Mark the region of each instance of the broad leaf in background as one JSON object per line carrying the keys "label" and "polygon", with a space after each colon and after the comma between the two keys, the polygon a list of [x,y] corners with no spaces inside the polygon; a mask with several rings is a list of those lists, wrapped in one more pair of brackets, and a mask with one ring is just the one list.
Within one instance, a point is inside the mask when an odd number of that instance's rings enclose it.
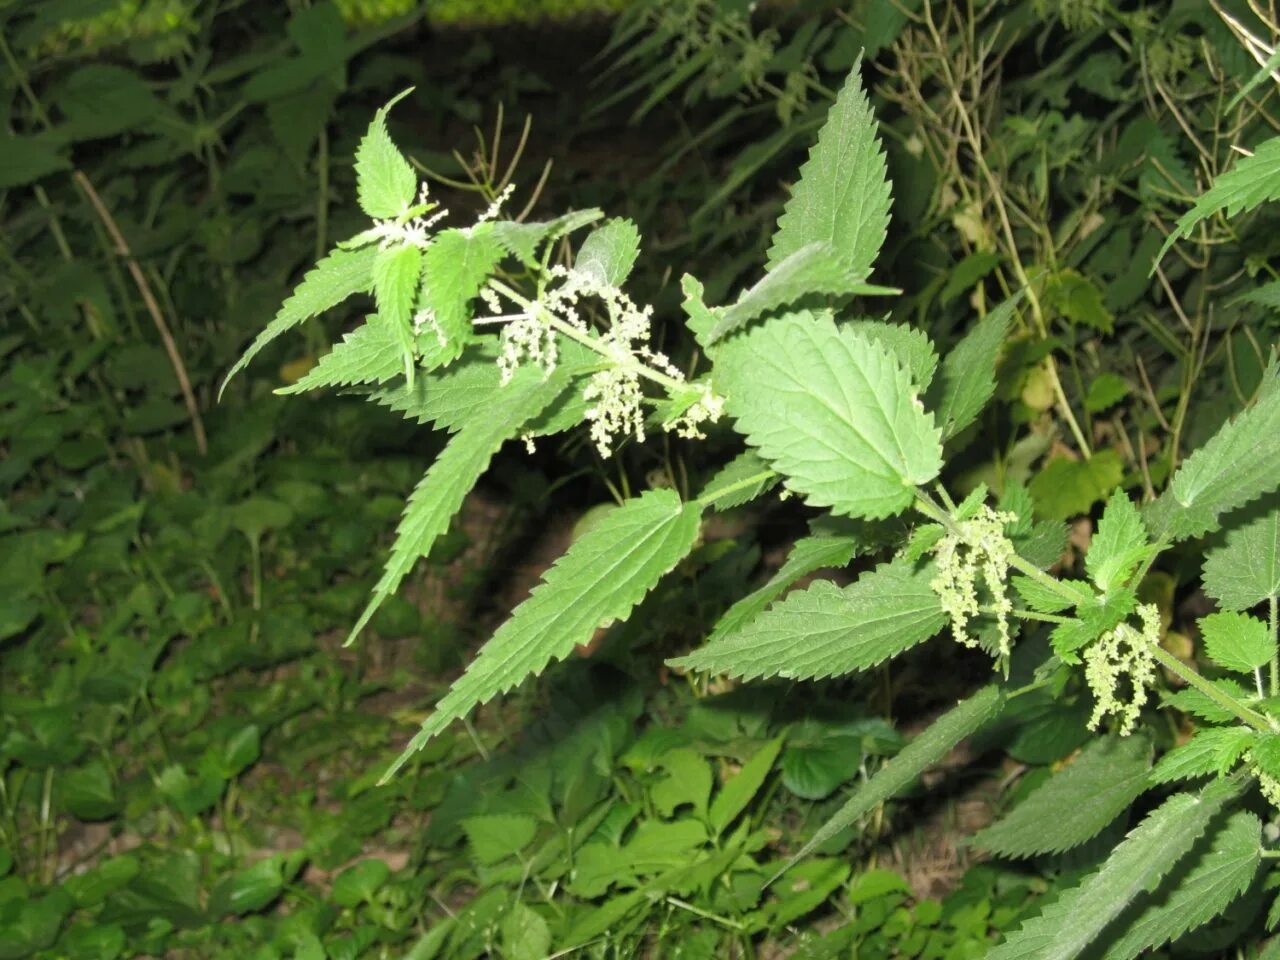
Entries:
{"label": "broad leaf in background", "polygon": [[1172,873],[1154,890],[1141,894],[1116,921],[1103,960],[1133,960],[1148,950],[1157,948],[1210,921],[1220,914],[1251,885],[1261,859],[1262,824],[1254,814],[1238,810],[1216,823]]}
{"label": "broad leaf in background", "polygon": [[1210,552],[1204,564],[1203,585],[1205,593],[1217,600],[1222,608],[1242,611],[1280,595],[1280,509],[1272,509],[1244,525],[1228,531],[1224,545]]}
{"label": "broad leaf in background", "polygon": [[1193,208],[1181,217],[1161,248],[1152,267],[1152,272],[1176,240],[1187,237],[1195,226],[1204,220],[1220,212],[1233,216],[1252,209],[1265,201],[1280,199],[1280,137],[1274,137],[1261,144],[1252,155],[1242,158],[1233,169],[1217,177],[1212,187],[1198,198]]}
{"label": "broad leaf in background", "polygon": [[406,90],[399,94],[378,111],[356,150],[355,165],[358,199],[361,209],[369,216],[376,219],[393,219],[405,213],[414,202],[417,190],[417,178],[413,169],[392,141],[386,127],[386,118],[391,108],[412,90]]}
{"label": "broad leaf in background", "polygon": [[1144,509],[1144,518],[1154,534],[1177,540],[1201,535],[1218,528],[1222,514],[1237,508],[1280,486],[1280,367],[1273,365],[1266,371],[1255,402],[1230,422],[1182,463],[1168,488]]}
{"label": "broad leaf in background", "polygon": [[539,371],[531,369],[529,375],[515,378],[472,415],[452,438],[410,495],[384,573],[375,586],[371,600],[345,641],[350,644],[385,600],[391,596],[419,558],[426,556],[438,537],[445,532],[451,520],[502,444],[517,435],[521,426],[549,405],[566,386],[565,376],[560,371],[544,380]]}
{"label": "broad leaf in background", "polygon": [[1151,742],[1143,736],[1100,737],[1089,742],[1072,762],[1037,787],[1005,817],[974,835],[972,844],[1002,857],[1027,857],[1065,851],[1092,839],[1123,813],[1147,787],[1152,758]]}
{"label": "broad leaf in background", "polygon": [[837,330],[830,317],[799,313],[769,321],[725,342],[717,350],[716,377],[738,429],[784,477],[784,483],[816,507],[830,506],[835,514],[879,518],[900,512],[912,503],[917,485],[931,481],[941,469],[941,442],[931,416],[922,409],[909,375],[887,351],[855,333]]}
{"label": "broad leaf in background", "polygon": [[937,634],[947,622],[940,603],[930,584],[935,572],[931,566],[916,566],[900,560],[875,568],[844,589],[820,580],[805,590],[796,591],[735,632],[725,634],[684,657],[669,661],[672,666],[748,679],[778,676],[795,680],[821,679],[867,669]]}
{"label": "broad leaf in background", "polygon": [[828,243],[860,279],[868,276],[886,236],[891,198],[885,159],[877,135],[875,118],[860,83],[861,60],[851,70],[831,109],[779,220],[768,254],[767,269],[773,270],[799,249],[814,242]]}
{"label": "broad leaf in background", "polygon": [[996,384],[996,364],[1009,328],[1023,294],[1019,292],[988,313],[973,328],[944,358],[938,375],[934,378],[926,395],[926,404],[935,414],[945,440],[954,437],[973,422],[992,397]]}
{"label": "broad leaf in background", "polygon": [[861,785],[835,815],[822,826],[788,862],[786,869],[808,856],[835,835],[912,784],[925,769],[939,761],[961,741],[975,733],[998,715],[1004,704],[1003,694],[997,686],[987,686],[960,703],[935,721],[865,783]]}
{"label": "broad leaf in background", "polygon": [[51,137],[41,135],[33,136],[17,136],[0,132],[0,189],[7,189],[31,183],[49,174],[71,168],[71,163],[66,156],[63,143]]}
{"label": "broad leaf in background", "polygon": [[247,366],[260,351],[279,336],[301,323],[330,309],[356,293],[370,293],[373,288],[372,268],[378,247],[371,245],[352,250],[337,248],[317,263],[285,301],[273,319],[258,335],[225,377],[220,390],[224,391],[232,378]]}
{"label": "broad leaf in background", "polygon": [[670,490],[651,490],[623,504],[582,535],[545,575],[543,580],[483,647],[440,702],[412,741],[383,777],[384,783],[426,742],[474,708],[544,670],[550,662],[566,657],[576,645],[587,643],[596,629],[625,618],[662,576],[689,553],[700,531],[700,509],[696,503],[685,504]]}
{"label": "broad leaf in background", "polygon": [[1071,960],[1087,947],[1129,904],[1160,881],[1187,855],[1228,801],[1238,795],[1242,786],[1236,779],[1216,781],[1199,794],[1179,793],[1169,798],[1126,837],[1099,869],[1065,892],[988,955],[991,960]]}
{"label": "broad leaf in background", "polygon": [[590,277],[599,285],[620,287],[627,279],[639,254],[640,238],[638,230],[632,221],[625,219],[612,219],[592,232],[583,242],[574,261],[574,270]]}

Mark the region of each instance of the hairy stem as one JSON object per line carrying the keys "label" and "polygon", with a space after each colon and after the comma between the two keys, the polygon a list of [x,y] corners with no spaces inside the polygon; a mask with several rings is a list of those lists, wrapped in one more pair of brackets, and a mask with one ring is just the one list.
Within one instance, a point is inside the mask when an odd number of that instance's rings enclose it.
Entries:
{"label": "hairy stem", "polygon": [[1264,732],[1272,732],[1273,726],[1266,717],[1248,707],[1209,682],[1194,669],[1177,658],[1157,644],[1153,643],[1151,649],[1154,657],[1162,666],[1245,723],[1257,730]]}

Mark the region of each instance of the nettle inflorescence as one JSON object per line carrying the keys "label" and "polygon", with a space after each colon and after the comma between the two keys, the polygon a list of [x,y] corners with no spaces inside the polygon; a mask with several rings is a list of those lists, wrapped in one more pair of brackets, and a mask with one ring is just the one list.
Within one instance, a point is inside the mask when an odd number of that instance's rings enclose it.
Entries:
{"label": "nettle inflorescence", "polygon": [[[677,395],[687,395],[683,411],[662,421],[663,428],[686,438],[702,438],[701,424],[719,420],[724,401],[705,384],[690,384],[667,356],[652,347],[652,307],[639,307],[629,295],[591,269],[573,269],[554,264],[545,272],[545,279],[553,283],[531,302],[512,295],[502,283],[486,287],[483,295],[494,315],[484,322],[504,321],[498,362],[503,384],[509,382],[522,362],[532,362],[549,374],[556,366],[558,354],[557,335],[565,335],[599,352],[604,366],[589,377],[582,397],[590,403],[584,414],[600,455],[609,458],[619,437],[632,436],[640,443],[645,439],[644,395],[640,379],[652,379]],[[602,305],[607,323],[604,333],[596,336],[583,312],[584,298]],[[503,315],[497,291],[507,293],[525,309],[514,315]]]}
{"label": "nettle inflorescence", "polygon": [[1137,606],[1137,612],[1141,625],[1140,629],[1126,622],[1119,624],[1089,645],[1084,654],[1086,681],[1096,699],[1089,725],[1095,731],[1108,715],[1113,715],[1119,720],[1119,733],[1124,736],[1132,732],[1148,699],[1148,688],[1154,684],[1156,675],[1154,649],[1160,642],[1161,626],[1158,608],[1150,603]]}
{"label": "nettle inflorescence", "polygon": [[[993,615],[997,632],[996,654],[999,661],[1006,661],[1011,652],[1010,615],[1014,609],[1006,587],[1010,562],[1017,552],[1005,531],[1006,526],[1018,519],[1014,513],[997,511],[980,503],[975,509],[958,511],[950,532],[943,536],[933,548],[937,572],[930,585],[937,595],[950,621],[954,638],[964,646],[977,647],[980,639],[970,630],[970,622],[985,610]],[[979,573],[989,596],[989,605],[984,608],[979,595]]]}

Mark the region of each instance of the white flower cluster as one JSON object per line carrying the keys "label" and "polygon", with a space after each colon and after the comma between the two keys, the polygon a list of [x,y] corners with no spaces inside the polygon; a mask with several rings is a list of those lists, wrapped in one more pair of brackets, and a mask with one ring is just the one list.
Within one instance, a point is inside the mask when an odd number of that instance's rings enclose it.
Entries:
{"label": "white flower cluster", "polygon": [[950,620],[954,638],[964,646],[977,646],[978,640],[968,631],[969,621],[981,611],[977,583],[980,572],[990,596],[999,634],[998,654],[1001,659],[1008,657],[1011,647],[1009,617],[1013,609],[1006,585],[1010,561],[1015,554],[1014,546],[1004,532],[1005,525],[1017,519],[1015,514],[996,511],[984,504],[980,506],[972,517],[957,522],[958,532],[944,537],[933,547],[938,572],[930,584]]}
{"label": "white flower cluster", "polygon": [[424,250],[433,239],[431,233],[436,224],[448,216],[448,209],[441,207],[430,214],[433,205],[429,198],[429,183],[425,181],[421,184],[416,205],[427,209],[423,214],[411,217],[401,222],[400,218],[392,219],[374,219],[374,226],[362,234],[362,238],[377,239],[382,249],[394,245],[412,245]]}
{"label": "white flower cluster", "polygon": [[[582,396],[591,404],[585,412],[592,439],[603,457],[610,457],[616,437],[631,435],[642,443],[645,437],[641,376],[645,367],[670,380],[684,382],[684,376],[663,353],[650,348],[652,307],[639,308],[623,290],[592,273],[555,266],[548,272],[561,283],[546,291],[528,311],[508,318],[501,333],[499,363],[502,383],[508,382],[522,362],[532,362],[550,374],[558,359],[556,323],[591,337],[589,325],[580,312],[580,300],[589,296],[603,304],[608,320],[608,330],[593,339],[607,365],[591,376]],[[679,416],[663,426],[685,437],[701,437],[700,424],[717,420],[723,411],[723,400],[704,386],[698,387],[702,394]],[[500,309],[490,300],[491,310]]]}
{"label": "white flower cluster", "polygon": [[[1121,736],[1131,733],[1142,709],[1148,699],[1148,688],[1155,680],[1155,660],[1151,649],[1159,644],[1161,627],[1158,608],[1153,604],[1142,604],[1136,609],[1142,626],[1140,630],[1127,623],[1121,623],[1091,644],[1084,653],[1086,681],[1095,697],[1095,707],[1089,723],[1089,729],[1096,729],[1107,715],[1113,714],[1119,719]],[[1121,680],[1127,680],[1128,694],[1127,699],[1121,688]]]}

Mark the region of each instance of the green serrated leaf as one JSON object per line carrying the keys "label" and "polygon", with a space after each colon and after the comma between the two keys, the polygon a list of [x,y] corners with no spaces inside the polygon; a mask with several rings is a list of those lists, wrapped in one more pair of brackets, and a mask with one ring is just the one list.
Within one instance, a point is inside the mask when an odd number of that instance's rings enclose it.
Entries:
{"label": "green serrated leaf", "polygon": [[564,377],[554,374],[545,380],[538,376],[513,381],[491,398],[484,408],[475,411],[452,438],[410,495],[384,572],[375,586],[371,600],[346,639],[349,645],[366,625],[386,598],[392,595],[419,558],[426,556],[438,537],[442,535],[494,455],[504,442],[517,434],[522,424],[548,406],[565,387]]}
{"label": "green serrated leaf", "polygon": [[1273,509],[1248,523],[1228,532],[1224,545],[1210,552],[1204,564],[1203,585],[1205,593],[1217,600],[1224,609],[1243,611],[1271,598],[1280,597],[1280,509]]}
{"label": "green serrated leaf", "polygon": [[1207,654],[1214,662],[1228,670],[1248,673],[1270,662],[1277,652],[1277,641],[1267,623],[1249,615],[1232,611],[1225,611],[1210,615],[1200,620],[1200,627]]}
{"label": "green serrated leaf", "polygon": [[368,216],[378,219],[393,219],[407,212],[416,198],[417,178],[412,167],[392,142],[386,127],[386,116],[393,105],[410,92],[406,90],[378,111],[357,148],[355,159],[358,201],[361,208]]}
{"label": "green serrated leaf", "polygon": [[691,550],[700,530],[700,510],[697,504],[683,504],[674,492],[654,489],[621,505],[580,537],[546,574],[542,582],[490,639],[442,699],[412,741],[383,777],[384,782],[430,739],[475,707],[543,671],[550,662],[567,656],[576,645],[587,643],[596,629],[626,617],[652,587]]}
{"label": "green serrated leaf", "polygon": [[[1222,706],[1215,700],[1196,688],[1189,687],[1174,693],[1164,693],[1164,703],[1168,706],[1214,723],[1231,723],[1237,720],[1236,715]],[[1242,685],[1229,678],[1216,678],[1207,682],[1220,689],[1228,696],[1234,699],[1244,701],[1252,696]]]}
{"label": "green serrated leaf", "polygon": [[[799,851],[788,862],[784,871],[808,856],[838,833],[912,784],[926,768],[938,762],[962,740],[972,735],[997,716],[1004,704],[1003,694],[997,686],[987,686],[960,703],[934,722],[854,792],[837,813],[821,826]],[[782,871],[769,881],[776,880]]]}
{"label": "green serrated leaf", "polygon": [[794,592],[736,632],[725,635],[686,656],[669,661],[672,666],[748,679],[778,676],[790,679],[819,679],[867,669],[937,634],[947,622],[939,600],[929,584],[934,574],[932,566],[915,567],[904,561],[894,561],[862,575],[853,585],[842,588],[821,580],[804,590]]}
{"label": "green serrated leaf", "polygon": [[1165,492],[1144,509],[1144,518],[1153,534],[1176,540],[1199,536],[1218,528],[1222,514],[1239,507],[1276,488],[1280,482],[1280,368],[1273,363],[1264,375],[1256,402],[1219,430],[1217,434],[1183,462]]}
{"label": "green serrated leaf", "polygon": [[439,366],[455,359],[472,339],[472,314],[469,303],[479,294],[482,286],[504,254],[504,250],[494,237],[486,223],[468,231],[450,230],[441,232],[426,249],[422,258],[423,284],[419,306],[429,312],[434,324],[425,333],[444,343],[435,357]]}
{"label": "green serrated leaf", "polygon": [[707,338],[709,343],[713,343],[784,306],[814,295],[844,296],[895,293],[890,289],[867,284],[837,253],[829,243],[815,242],[801,247],[770,268],[763,278],[741,295],[737,302],[721,311]]}
{"label": "green serrated leaf", "polygon": [[1241,785],[1235,780],[1216,781],[1198,795],[1180,793],[1169,798],[1126,837],[1099,869],[1085,877],[1078,886],[1063,893],[1039,915],[1027,921],[1002,944],[987,954],[989,960],[1073,960],[1133,901],[1152,888],[1186,856],[1226,803],[1240,793]]}
{"label": "green serrated leaf", "polygon": [[940,370],[926,394],[926,406],[934,412],[945,439],[954,437],[973,422],[992,397],[996,384],[996,363],[1009,328],[1023,295],[1021,291],[988,313],[973,328],[943,359]]}
{"label": "green serrated leaf", "polygon": [[[1061,594],[1026,576],[1017,575],[1012,578],[1012,585],[1019,596],[1030,609],[1044,613],[1057,613],[1074,605],[1071,601],[1063,598]],[[1070,579],[1062,579],[1063,583],[1079,590],[1087,591],[1088,585],[1085,581]]]}
{"label": "green serrated leaf", "polygon": [[839,257],[860,277],[867,277],[886,236],[891,198],[885,158],[878,140],[874,115],[860,84],[861,60],[852,69],[829,113],[777,225],[768,254],[768,270],[773,270],[800,248],[816,242],[829,243]]}
{"label": "green serrated leaf", "polygon": [[629,275],[639,254],[640,236],[636,226],[630,219],[612,219],[596,229],[583,242],[574,261],[574,270],[591,277],[596,283],[608,287],[621,287]]}
{"label": "green serrated leaf", "polygon": [[536,265],[538,245],[552,242],[564,236],[604,217],[604,212],[594,207],[584,210],[567,213],[550,221],[529,223],[509,221],[496,221],[492,223],[493,238],[510,253],[528,266]]}
{"label": "green serrated leaf", "polygon": [[1185,779],[1193,779],[1212,774],[1220,774],[1230,769],[1251,745],[1255,735],[1253,729],[1243,726],[1207,728],[1196,731],[1191,740],[1171,750],[1163,756],[1152,771],[1151,778],[1153,783],[1165,783]]}
{"label": "green serrated leaf", "polygon": [[295,383],[277,390],[278,394],[295,394],[327,386],[340,386],[371,383],[381,384],[403,372],[403,355],[401,338],[380,315],[371,317],[360,327],[344,336],[342,342],[335,345],[332,351],[321,358],[316,365]]}
{"label": "green serrated leaf", "polygon": [[1086,557],[1086,568],[1092,580],[1104,593],[1121,584],[1131,576],[1148,552],[1147,535],[1140,514],[1127,495],[1122,490],[1116,490],[1106,505]]}
{"label": "green serrated leaf", "polygon": [[1233,169],[1217,177],[1210,189],[1200,196],[1191,210],[1181,217],[1161,248],[1152,267],[1152,272],[1176,240],[1189,236],[1192,229],[1204,220],[1221,212],[1232,217],[1249,210],[1266,201],[1280,199],[1280,137],[1275,137],[1261,144],[1252,155],[1242,158]]}
{"label": "green serrated leaf", "polygon": [[1109,929],[1109,943],[1102,960],[1132,960],[1209,922],[1219,915],[1251,885],[1261,859],[1261,822],[1251,812],[1238,811],[1220,819],[1167,878],[1155,890],[1141,894]]}
{"label": "green serrated leaf", "polygon": [[718,350],[715,376],[739,430],[784,477],[784,485],[803,495],[812,506],[830,506],[835,514],[878,518],[900,512],[912,503],[916,485],[930,482],[941,469],[941,442],[931,417],[921,408],[909,375],[888,352],[854,332],[838,331],[831,319],[799,312],[769,321],[723,343]]}
{"label": "green serrated leaf", "polygon": [[698,498],[699,502],[720,511],[729,509],[745,504],[769,491],[779,482],[780,478],[758,454],[748,449],[740,454],[717,472],[707,484]]}
{"label": "green serrated leaf", "polygon": [[838,568],[846,566],[859,549],[859,540],[852,536],[810,536],[796,542],[783,565],[764,585],[736,602],[721,616],[707,640],[710,644],[738,631],[758,617],[771,603],[800,578],[825,568]]}
{"label": "green serrated leaf", "polygon": [[845,323],[843,328],[855,331],[888,350],[909,373],[918,390],[924,392],[930,386],[938,364],[938,356],[931,341],[923,331],[903,324],[884,321],[862,320]]}
{"label": "green serrated leaf", "polygon": [[372,270],[375,300],[380,315],[390,324],[392,329],[409,329],[422,272],[422,252],[418,247],[407,244],[379,250],[373,264]]}
{"label": "green serrated leaf", "polygon": [[336,248],[309,271],[269,324],[259,334],[226,376],[220,389],[220,394],[235,375],[246,367],[259,352],[279,336],[301,323],[330,309],[356,293],[367,293],[373,290],[372,268],[377,251],[376,246],[367,246],[352,250]]}
{"label": "green serrated leaf", "polygon": [[1076,847],[1096,836],[1122,813],[1147,788],[1152,759],[1151,742],[1140,736],[1123,737],[1108,736],[1092,739],[1074,761],[1039,786],[1006,817],[979,832],[972,841],[975,846],[1004,857],[1029,857],[1047,853],[1057,853]]}

